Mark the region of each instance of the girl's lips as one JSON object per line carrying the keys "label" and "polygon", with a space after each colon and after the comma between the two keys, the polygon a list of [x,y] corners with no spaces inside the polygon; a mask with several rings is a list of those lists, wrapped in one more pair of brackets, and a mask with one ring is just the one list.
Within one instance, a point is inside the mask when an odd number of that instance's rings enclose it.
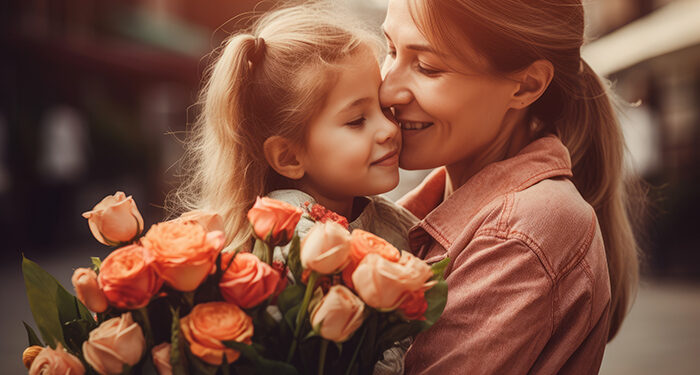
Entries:
{"label": "girl's lips", "polygon": [[371,165],[376,166],[392,166],[396,164],[398,164],[399,154],[398,155],[398,150],[395,150],[388,153],[384,156],[371,164]]}

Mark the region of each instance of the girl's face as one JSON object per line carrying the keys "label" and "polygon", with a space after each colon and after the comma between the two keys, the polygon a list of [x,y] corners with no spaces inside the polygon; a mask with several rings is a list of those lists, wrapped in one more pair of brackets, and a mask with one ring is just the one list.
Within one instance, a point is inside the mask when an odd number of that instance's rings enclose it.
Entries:
{"label": "girl's face", "polygon": [[346,59],[341,65],[337,77],[337,82],[326,98],[325,104],[317,116],[311,122],[305,148],[301,154],[301,161],[305,171],[304,184],[316,193],[330,199],[343,199],[351,197],[384,193],[398,185],[398,160],[401,144],[401,139],[398,126],[387,117],[380,106],[378,95],[381,79],[379,67],[373,54],[367,50]]}
{"label": "girl's face", "polygon": [[447,165],[465,165],[472,164],[483,155],[495,152],[492,148],[501,143],[509,130],[504,127],[504,120],[517,85],[513,80],[483,73],[488,67],[487,62],[465,43],[463,50],[471,51],[469,61],[465,61],[449,51],[439,51],[427,41],[414,22],[406,0],[389,0],[387,15],[383,27],[389,47],[389,53],[382,67],[383,84],[379,93],[382,107],[391,107],[401,128],[403,147],[400,157],[400,167],[407,169],[424,169]]}

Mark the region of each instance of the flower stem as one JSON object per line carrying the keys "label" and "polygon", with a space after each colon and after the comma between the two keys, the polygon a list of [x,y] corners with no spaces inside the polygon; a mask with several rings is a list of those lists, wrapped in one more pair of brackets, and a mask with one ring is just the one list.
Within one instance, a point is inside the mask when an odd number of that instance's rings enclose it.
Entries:
{"label": "flower stem", "polygon": [[321,346],[319,356],[319,360],[318,373],[319,375],[323,375],[324,373],[325,359],[329,342],[328,340],[324,339],[323,339],[321,343]]}
{"label": "flower stem", "polygon": [[345,375],[350,375],[353,367],[354,367],[355,362],[359,353],[360,348],[361,348],[367,332],[367,325],[364,325],[361,336],[353,353],[351,360],[347,369],[345,373]]}
{"label": "flower stem", "polygon": [[319,276],[318,272],[312,271],[309,276],[303,300],[297,315],[295,331],[293,341],[291,345],[289,353],[288,352],[287,362],[290,362],[293,358],[296,347],[298,345],[299,337],[301,333],[301,328],[303,324],[310,301],[314,291],[316,282]]}
{"label": "flower stem", "polygon": [[153,334],[149,317],[147,307],[143,307],[138,309],[143,321],[143,328],[144,334],[146,341],[146,347],[150,349],[153,347]]}

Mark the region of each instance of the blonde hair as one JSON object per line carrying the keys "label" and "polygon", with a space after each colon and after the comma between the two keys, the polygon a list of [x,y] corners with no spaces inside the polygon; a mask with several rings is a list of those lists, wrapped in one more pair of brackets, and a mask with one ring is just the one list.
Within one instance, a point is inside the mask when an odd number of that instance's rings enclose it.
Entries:
{"label": "blonde hair", "polygon": [[208,71],[199,101],[201,111],[189,137],[183,162],[184,180],[179,188],[170,193],[166,201],[166,209],[175,214],[194,209],[205,209],[219,213],[224,219],[228,249],[247,245],[252,234],[246,215],[257,197],[284,186],[288,182],[269,167],[263,152],[263,142],[274,134],[300,144],[305,140],[307,125],[324,103],[324,98],[333,84],[342,60],[368,47],[378,54],[382,47],[380,39],[355,21],[338,17],[343,13],[321,1],[272,10],[258,19],[248,31],[234,35],[223,42],[215,61]]}
{"label": "blonde hair", "polygon": [[512,72],[524,68],[540,58],[552,62],[555,71],[553,80],[541,98],[531,105],[529,113],[531,122],[537,125],[542,133],[553,133],[558,135],[571,153],[574,184],[587,202],[593,206],[599,221],[605,245],[611,288],[611,304],[609,340],[615,336],[630,306],[639,277],[638,247],[628,213],[630,198],[640,198],[641,192],[635,182],[623,180],[624,139],[610,99],[607,87],[580,55],[584,26],[583,8],[580,0],[415,0],[410,3],[413,19],[429,41],[435,45],[457,53],[464,50],[465,40],[487,59],[496,73]]}

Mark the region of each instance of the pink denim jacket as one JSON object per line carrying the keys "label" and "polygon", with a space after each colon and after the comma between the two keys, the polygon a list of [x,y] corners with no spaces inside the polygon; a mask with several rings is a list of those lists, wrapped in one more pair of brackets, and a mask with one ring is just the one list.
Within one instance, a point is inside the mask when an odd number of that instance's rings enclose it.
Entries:
{"label": "pink denim jacket", "polygon": [[441,317],[431,329],[419,335],[406,354],[406,374],[590,374],[598,372],[607,340],[609,326],[610,286],[603,240],[594,210],[581,196],[569,178],[572,174],[569,152],[557,137],[549,136],[534,141],[514,157],[485,167],[443,202],[446,173],[445,168],[437,169],[399,203],[423,220],[410,231],[410,247],[413,252],[431,264],[449,255],[451,261],[446,271],[446,279],[449,287],[447,304]]}

